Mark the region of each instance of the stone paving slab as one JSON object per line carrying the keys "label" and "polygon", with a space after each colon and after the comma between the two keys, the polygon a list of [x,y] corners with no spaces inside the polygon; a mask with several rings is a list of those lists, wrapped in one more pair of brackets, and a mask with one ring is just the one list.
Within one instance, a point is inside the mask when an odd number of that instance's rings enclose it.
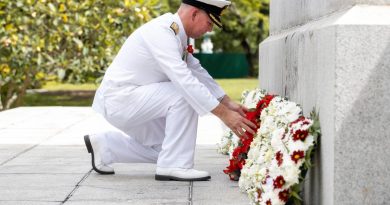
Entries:
{"label": "stone paving slab", "polygon": [[154,180],[156,164],[114,164],[116,175],[100,175],[91,170],[90,163],[90,157],[85,148],[82,135],[92,132],[96,132],[107,129],[115,129],[89,108],[85,107],[21,107],[0,113],[0,204],[18,205],[22,204],[58,204],[69,204],[73,205],[86,204],[98,205],[103,204],[133,204],[137,205],[156,204],[182,205],[195,204],[208,204],[212,205],[225,204],[249,204],[246,195],[239,192],[237,182],[232,182],[222,171],[228,164],[227,156],[221,155],[216,152],[216,145],[226,128],[216,117],[209,115],[200,118],[199,122],[197,144],[195,160],[195,168],[209,171],[212,179],[206,182],[163,182]]}
{"label": "stone paving slab", "polygon": [[64,196],[67,196],[77,182],[82,178],[83,174],[33,174],[29,173],[25,174],[6,174],[2,173],[0,176],[0,199],[3,201],[14,201],[18,200],[25,201],[53,201],[60,202],[64,200]]}
{"label": "stone paving slab", "polygon": [[[5,145],[0,144],[0,166],[5,162],[10,159],[11,159],[18,154],[22,152],[32,146],[30,145],[13,145],[9,144]],[[0,136],[1,138],[1,134]]]}
{"label": "stone paving slab", "polygon": [[126,201],[101,201],[103,200],[95,201],[70,201],[65,204],[69,205],[112,205],[130,205],[128,204],[135,205],[147,205],[145,204],[152,205],[187,205],[189,204],[187,200],[185,201],[181,201],[173,199],[165,200],[161,199],[157,201],[153,199],[146,199],[148,198],[140,200],[138,199],[134,199]]}
{"label": "stone paving slab", "polygon": [[42,201],[23,201],[19,200],[15,201],[5,201],[0,199],[0,204],[3,205],[57,205],[60,203],[58,202]]}
{"label": "stone paving slab", "polygon": [[17,128],[2,128],[4,129],[0,129],[1,143],[2,144],[13,144],[11,145],[20,144],[37,144],[43,141],[57,133],[58,131],[57,129],[53,129],[29,128],[25,129]]}

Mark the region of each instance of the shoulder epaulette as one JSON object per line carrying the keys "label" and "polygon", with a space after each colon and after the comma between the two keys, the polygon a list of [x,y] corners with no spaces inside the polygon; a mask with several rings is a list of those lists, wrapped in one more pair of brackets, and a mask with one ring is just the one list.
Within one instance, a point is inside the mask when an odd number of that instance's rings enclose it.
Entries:
{"label": "shoulder epaulette", "polygon": [[179,27],[177,23],[175,22],[173,22],[170,26],[170,27],[174,32],[176,36],[179,32]]}

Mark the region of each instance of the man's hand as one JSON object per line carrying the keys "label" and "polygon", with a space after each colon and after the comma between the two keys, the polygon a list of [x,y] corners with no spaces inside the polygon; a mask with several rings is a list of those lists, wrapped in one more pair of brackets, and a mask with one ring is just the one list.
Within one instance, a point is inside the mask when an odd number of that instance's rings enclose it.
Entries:
{"label": "man's hand", "polygon": [[255,134],[256,125],[247,119],[246,119],[243,106],[239,107],[235,106],[231,109],[224,105],[224,104],[220,103],[216,108],[211,111],[211,112],[222,120],[237,136],[245,136],[245,131],[246,131],[252,134]]}
{"label": "man's hand", "polygon": [[235,102],[231,100],[229,96],[225,95],[221,101],[221,103],[231,110],[238,112],[241,116],[246,117],[246,114],[244,113],[248,112],[248,109],[242,105]]}

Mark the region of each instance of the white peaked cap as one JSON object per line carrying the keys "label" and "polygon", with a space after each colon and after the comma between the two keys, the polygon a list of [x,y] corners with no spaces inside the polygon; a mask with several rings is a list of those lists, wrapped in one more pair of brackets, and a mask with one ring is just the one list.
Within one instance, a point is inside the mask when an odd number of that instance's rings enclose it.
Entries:
{"label": "white peaked cap", "polygon": [[182,0],[183,3],[191,5],[200,9],[204,10],[215,24],[219,27],[221,28],[222,27],[222,23],[220,18],[222,11],[228,7],[231,3],[230,1],[224,0]]}
{"label": "white peaked cap", "polygon": [[196,1],[202,2],[207,4],[216,6],[220,8],[224,8],[226,6],[230,5],[231,3],[230,1],[222,0],[198,0]]}

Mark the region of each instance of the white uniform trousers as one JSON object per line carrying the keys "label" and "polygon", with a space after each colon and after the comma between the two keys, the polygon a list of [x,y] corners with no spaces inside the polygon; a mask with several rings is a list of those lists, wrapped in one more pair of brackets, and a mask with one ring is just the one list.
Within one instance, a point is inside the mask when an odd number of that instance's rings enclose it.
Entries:
{"label": "white uniform trousers", "polygon": [[194,154],[196,142],[198,119],[198,115],[195,111],[179,93],[171,82],[163,82],[137,87],[133,89],[124,90],[105,96],[105,119],[111,124],[123,132],[116,131],[112,131],[96,134],[96,138],[99,142],[101,149],[101,154],[102,162],[106,164],[117,163],[157,163],[157,167],[193,168]]}

